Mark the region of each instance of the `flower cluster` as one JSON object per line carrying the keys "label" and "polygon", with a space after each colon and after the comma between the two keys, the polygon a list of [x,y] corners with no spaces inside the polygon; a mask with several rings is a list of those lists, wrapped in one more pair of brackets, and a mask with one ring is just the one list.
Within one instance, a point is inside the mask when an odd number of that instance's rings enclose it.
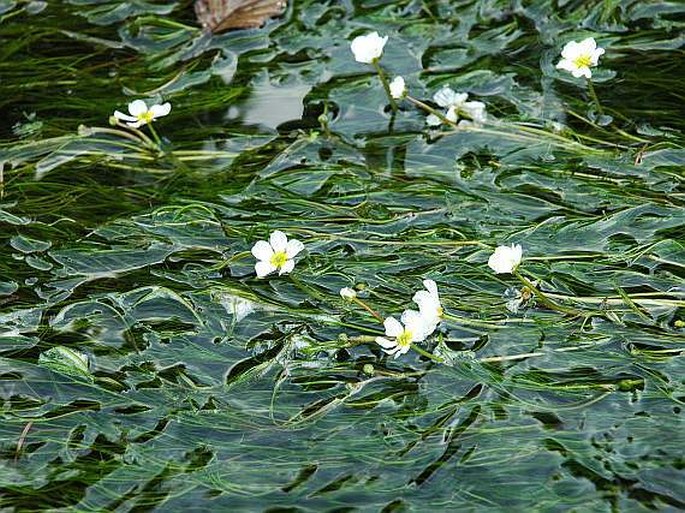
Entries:
{"label": "flower cluster", "polygon": [[[429,127],[438,127],[445,122],[460,127],[479,127],[486,123],[488,118],[485,103],[478,101],[468,101],[468,93],[455,91],[446,86],[433,95],[433,101],[444,110],[440,112],[426,104],[409,96],[405,81],[402,76],[397,76],[389,83],[379,63],[389,36],[381,37],[376,31],[365,35],[357,36],[352,42],[350,47],[356,61],[368,64],[373,64],[376,68],[390,101],[393,111],[397,110],[396,100],[407,99],[428,112],[426,122]],[[578,42],[572,41],[566,44],[561,52],[562,58],[555,67],[571,72],[575,78],[584,77],[590,79],[592,75],[591,68],[598,65],[599,58],[606,51],[598,46],[594,38],[590,37]],[[593,90],[590,90],[595,102],[599,105]]]}
{"label": "flower cluster", "polygon": [[426,289],[415,293],[413,300],[419,307],[418,311],[409,309],[403,312],[399,321],[393,317],[387,317],[384,321],[385,333],[386,337],[376,337],[376,341],[386,353],[392,355],[396,358],[408,352],[413,342],[422,342],[435,331],[442,319],[443,311],[436,283],[432,280],[424,280],[423,284]]}
{"label": "flower cluster", "polygon": [[[436,282],[427,278],[423,283],[424,289],[417,291],[412,298],[419,310],[406,309],[402,314],[399,320],[391,316],[386,317],[383,321],[386,336],[379,336],[374,339],[385,352],[396,358],[409,351],[414,343],[422,342],[432,335],[442,321],[444,312]],[[294,269],[296,256],[304,249],[304,244],[296,239],[289,239],[283,232],[277,230],[272,232],[268,240],[259,240],[253,246],[251,252],[256,259],[255,270],[258,277],[262,278],[276,271],[281,275],[289,273]],[[514,273],[522,260],[522,247],[516,243],[509,246],[498,246],[487,262],[489,267],[497,273]],[[382,318],[357,298],[357,292],[348,286],[339,290],[341,297],[347,301],[359,303],[381,320]]]}
{"label": "flower cluster", "polygon": [[[487,122],[486,104],[479,101],[469,101],[467,92],[457,92],[446,85],[433,95],[433,100],[443,111],[439,111],[409,96],[404,77],[396,76],[389,84],[378,62],[389,39],[375,32],[355,38],[350,45],[356,61],[375,65],[394,109],[394,100],[405,99],[429,111],[426,122],[431,127],[438,126],[445,122],[459,126],[479,126]],[[340,289],[342,299],[360,304],[384,324],[385,336],[377,336],[374,340],[387,353],[396,358],[408,352],[412,345],[423,341],[433,334],[442,321],[444,314],[436,282],[427,278],[423,283],[424,289],[416,292],[412,298],[419,310],[408,309],[403,312],[399,319],[389,316],[384,319],[361,300],[354,289],[347,287]],[[282,232],[277,230],[271,233],[268,240],[258,240],[250,250],[257,261],[254,267],[257,278],[263,278],[277,271],[279,276],[292,272],[296,264],[295,257],[303,251],[305,245],[297,239],[290,239]],[[523,290],[512,289],[511,299],[507,304],[508,309],[515,312],[524,303],[534,296],[561,311],[568,311],[550,302],[537,287],[537,282],[531,282],[516,270],[522,262],[523,250],[519,243],[509,246],[498,246],[488,260],[488,266],[497,274],[513,274],[525,284]],[[592,75],[590,68],[597,66],[599,58],[605,50],[598,47],[593,37],[579,42],[569,42],[562,51],[562,58],[556,68],[568,71],[575,77],[585,77],[589,79]],[[143,100],[135,100],[128,104],[128,115],[115,110],[113,123],[124,122],[131,128],[138,128],[170,113],[171,103],[147,105]],[[150,130],[159,142],[151,125]],[[425,353],[421,348],[415,347],[417,351]]]}

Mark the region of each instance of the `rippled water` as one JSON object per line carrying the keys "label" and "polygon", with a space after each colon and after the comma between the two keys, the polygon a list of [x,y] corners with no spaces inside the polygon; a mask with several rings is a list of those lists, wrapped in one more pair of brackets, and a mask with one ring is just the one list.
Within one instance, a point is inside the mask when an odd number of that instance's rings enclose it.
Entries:
{"label": "rippled water", "polygon": [[[685,8],[679,2],[329,1],[292,0],[285,15],[260,28],[211,36],[200,33],[190,2],[70,0],[50,2],[0,1],[0,103],[5,121],[0,130],[2,252],[0,282],[1,506],[9,511],[507,511],[640,511],[685,509],[684,464],[685,238],[683,39]],[[355,36],[375,30],[390,37],[381,62],[389,76],[404,75],[412,96],[427,102],[445,84],[486,104],[491,121],[479,130],[427,130],[424,113],[405,99],[394,116],[374,69],[354,61],[348,45]],[[400,315],[425,278],[436,280],[448,318],[423,348],[445,360],[442,364],[413,351],[397,359],[388,358],[372,340],[384,330],[372,315],[339,297],[340,287],[353,287],[381,315]],[[107,123],[109,116],[135,98],[172,102],[172,112],[154,123],[163,145],[160,152]],[[292,274],[256,279],[250,247],[277,228],[306,244]],[[602,111],[595,105],[584,82],[554,69],[564,42],[591,36],[607,49],[592,77]],[[517,302],[522,287],[516,276],[492,273],[486,262],[496,245],[515,243],[524,246],[523,271],[561,312],[541,299]]]}

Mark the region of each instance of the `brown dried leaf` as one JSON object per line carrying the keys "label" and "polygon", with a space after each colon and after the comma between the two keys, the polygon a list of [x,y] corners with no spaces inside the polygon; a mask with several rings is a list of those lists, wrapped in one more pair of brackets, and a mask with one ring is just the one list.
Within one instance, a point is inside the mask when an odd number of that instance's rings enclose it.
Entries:
{"label": "brown dried leaf", "polygon": [[195,7],[196,15],[204,30],[216,33],[231,29],[254,28],[261,27],[269,18],[281,15],[287,6],[287,0],[195,0]]}

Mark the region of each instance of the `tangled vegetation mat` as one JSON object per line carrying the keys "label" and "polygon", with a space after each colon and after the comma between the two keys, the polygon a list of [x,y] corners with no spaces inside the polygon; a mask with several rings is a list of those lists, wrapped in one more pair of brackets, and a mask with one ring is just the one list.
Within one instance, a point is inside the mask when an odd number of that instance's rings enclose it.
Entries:
{"label": "tangled vegetation mat", "polygon": [[[191,1],[115,0],[1,0],[0,5],[0,188],[0,395],[0,507],[2,511],[163,512],[413,512],[452,511],[631,512],[685,509],[685,191],[684,82],[685,6],[682,2],[545,0],[293,0],[262,27],[213,33],[200,28]],[[443,314],[434,328],[393,356],[376,338],[391,335],[381,321],[417,307],[411,300],[426,279],[436,282]],[[303,244],[291,271],[257,277],[252,247],[278,230]],[[591,66],[591,80],[557,67],[566,44],[592,37],[604,51],[597,63],[577,59],[570,64]],[[112,115],[138,98],[171,110],[134,128]],[[350,44],[374,31],[387,39],[378,60],[358,62]],[[510,272],[495,272],[488,263],[497,246],[521,245],[522,262]],[[383,87],[402,75],[407,91]]]}

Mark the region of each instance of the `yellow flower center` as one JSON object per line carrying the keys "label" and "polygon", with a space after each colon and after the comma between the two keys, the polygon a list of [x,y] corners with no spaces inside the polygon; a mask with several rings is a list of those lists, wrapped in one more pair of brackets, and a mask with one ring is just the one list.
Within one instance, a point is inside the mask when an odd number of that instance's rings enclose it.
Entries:
{"label": "yellow flower center", "polygon": [[288,259],[288,258],[285,251],[281,251],[279,252],[275,252],[272,256],[270,260],[270,263],[274,266],[279,269],[285,264]]}
{"label": "yellow flower center", "polygon": [[437,309],[437,316],[440,318],[442,318],[444,314],[444,310],[440,305]]}
{"label": "yellow flower center", "polygon": [[149,123],[153,121],[154,117],[153,113],[151,111],[147,111],[137,116],[138,120],[147,123]]}
{"label": "yellow flower center", "polygon": [[573,60],[574,65],[579,68],[585,67],[589,68],[592,64],[592,60],[590,55],[588,54],[584,54],[586,55],[581,55],[577,57]]}
{"label": "yellow flower center", "polygon": [[401,334],[397,336],[396,341],[399,347],[406,347],[411,345],[411,342],[413,337],[413,333],[409,330],[405,329]]}

